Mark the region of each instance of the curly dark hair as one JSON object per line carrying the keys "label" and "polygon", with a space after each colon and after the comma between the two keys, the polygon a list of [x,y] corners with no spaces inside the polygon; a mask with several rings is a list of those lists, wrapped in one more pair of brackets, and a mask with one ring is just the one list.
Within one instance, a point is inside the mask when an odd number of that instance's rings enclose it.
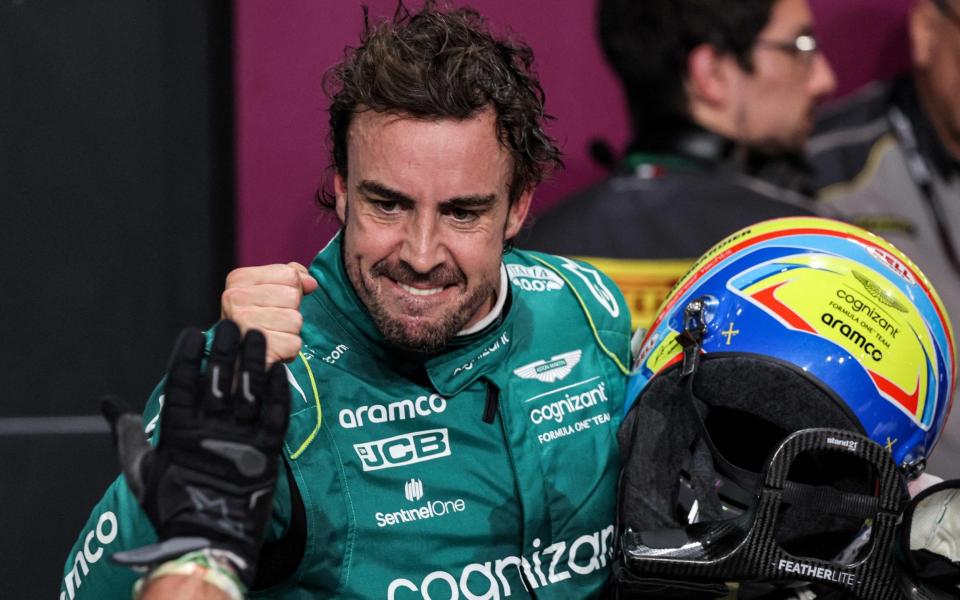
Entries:
{"label": "curly dark hair", "polygon": [[[324,89],[331,98],[329,126],[333,169],[345,179],[348,171],[347,132],[355,114],[364,110],[404,114],[423,119],[468,119],[492,105],[501,142],[513,158],[513,171],[508,193],[511,204],[527,189],[541,182],[552,170],[563,166],[559,149],[543,129],[544,120],[553,118],[544,111],[545,94],[533,70],[533,53],[529,46],[515,40],[494,37],[482,15],[470,8],[440,9],[433,0],[427,0],[420,12],[410,12],[401,0],[392,19],[370,24],[368,9],[364,7],[364,29],[359,47],[346,49],[344,59],[324,76]],[[335,197],[326,184],[317,192],[318,202],[328,208],[334,207]]]}
{"label": "curly dark hair", "polygon": [[752,72],[752,51],[758,35],[767,26],[773,6],[779,0],[600,0],[597,23],[599,37],[606,57],[623,84],[633,121],[635,144],[683,126],[689,119],[684,81],[688,75],[688,56],[695,47],[705,43],[733,56],[745,71]]}

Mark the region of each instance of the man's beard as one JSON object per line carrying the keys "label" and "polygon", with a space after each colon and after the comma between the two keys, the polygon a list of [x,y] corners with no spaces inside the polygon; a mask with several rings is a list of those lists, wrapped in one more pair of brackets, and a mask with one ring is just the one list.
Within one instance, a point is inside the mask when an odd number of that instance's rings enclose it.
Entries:
{"label": "man's beard", "polygon": [[[390,344],[402,349],[422,353],[431,354],[442,350],[466,325],[487,300],[495,294],[496,289],[493,282],[482,279],[474,289],[458,299],[458,303],[437,321],[405,323],[392,317],[374,289],[368,289],[357,261],[347,260],[345,265],[348,277],[360,299],[366,307],[376,326]],[[407,264],[401,261],[390,263],[385,259],[372,266],[369,275],[371,279],[388,278],[407,285],[425,287],[443,287],[466,284],[465,274],[458,268],[442,264],[426,274],[416,272]]]}

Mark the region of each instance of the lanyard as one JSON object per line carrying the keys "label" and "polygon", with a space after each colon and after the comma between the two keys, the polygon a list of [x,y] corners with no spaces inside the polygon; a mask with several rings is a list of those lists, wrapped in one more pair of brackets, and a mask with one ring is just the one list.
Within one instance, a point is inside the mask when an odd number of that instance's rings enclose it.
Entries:
{"label": "lanyard", "polygon": [[927,161],[920,152],[913,128],[905,114],[898,107],[894,106],[888,112],[887,118],[900,144],[905,156],[907,170],[926,201],[932,212],[941,245],[955,273],[960,274],[960,258],[957,254],[952,235],[948,227],[945,212],[942,204],[935,191],[932,171]]}

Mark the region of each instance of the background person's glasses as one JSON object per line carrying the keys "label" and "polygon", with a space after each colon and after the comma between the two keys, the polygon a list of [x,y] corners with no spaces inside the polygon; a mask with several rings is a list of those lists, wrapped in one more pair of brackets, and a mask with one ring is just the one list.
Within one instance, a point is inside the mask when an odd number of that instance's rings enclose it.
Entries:
{"label": "background person's glasses", "polygon": [[798,36],[793,41],[784,41],[763,39],[759,39],[754,43],[758,47],[763,47],[781,51],[792,55],[799,58],[806,64],[810,64],[819,50],[819,46],[815,36],[808,34],[803,34]]}

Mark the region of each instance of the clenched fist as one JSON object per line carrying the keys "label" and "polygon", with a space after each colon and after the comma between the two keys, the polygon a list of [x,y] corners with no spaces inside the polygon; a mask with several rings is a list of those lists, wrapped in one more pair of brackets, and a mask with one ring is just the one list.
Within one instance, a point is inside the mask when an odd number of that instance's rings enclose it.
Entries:
{"label": "clenched fist", "polygon": [[258,329],[264,333],[267,343],[267,365],[279,361],[290,361],[296,357],[302,345],[300,334],[303,322],[299,309],[302,297],[316,290],[319,285],[302,264],[288,263],[234,269],[227,277],[225,290],[221,297],[221,318],[232,320],[237,323],[243,333],[251,329]]}

